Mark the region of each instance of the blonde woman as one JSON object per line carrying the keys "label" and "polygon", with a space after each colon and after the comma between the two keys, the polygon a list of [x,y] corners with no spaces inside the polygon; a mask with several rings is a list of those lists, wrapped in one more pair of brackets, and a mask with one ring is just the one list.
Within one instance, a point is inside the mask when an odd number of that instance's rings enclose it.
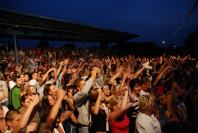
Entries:
{"label": "blonde woman", "polygon": [[121,101],[118,97],[113,97],[110,102],[110,109],[111,111],[109,115],[109,122],[111,129],[112,133],[129,133],[129,119],[126,114],[126,110],[130,107],[133,105],[131,104],[127,104],[128,96],[128,87],[125,86],[123,89],[124,93],[124,95]]}
{"label": "blonde woman", "polygon": [[160,124],[159,122],[153,114],[154,104],[154,96],[152,95],[144,95],[139,98],[139,111],[140,111],[137,117],[136,122],[136,129],[138,133],[161,133],[161,129]]}

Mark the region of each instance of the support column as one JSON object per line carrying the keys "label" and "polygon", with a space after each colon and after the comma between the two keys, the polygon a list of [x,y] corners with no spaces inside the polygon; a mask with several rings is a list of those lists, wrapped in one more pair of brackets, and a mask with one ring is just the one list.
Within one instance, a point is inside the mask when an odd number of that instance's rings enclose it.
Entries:
{"label": "support column", "polygon": [[18,66],[19,63],[18,54],[17,44],[17,40],[16,35],[13,35],[14,43],[14,48],[15,58],[15,62]]}
{"label": "support column", "polygon": [[9,51],[8,44],[9,46],[8,39],[7,37],[6,46],[6,56],[8,61],[9,55]]}
{"label": "support column", "polygon": [[86,41],[87,40],[83,39],[83,43],[84,55],[84,59],[87,59],[87,54]]}

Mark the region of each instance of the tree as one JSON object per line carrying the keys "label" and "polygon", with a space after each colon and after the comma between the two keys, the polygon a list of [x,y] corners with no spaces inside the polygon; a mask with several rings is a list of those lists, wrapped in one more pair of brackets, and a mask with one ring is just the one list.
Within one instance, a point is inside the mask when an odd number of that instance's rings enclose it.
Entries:
{"label": "tree", "polygon": [[196,31],[189,34],[185,42],[185,47],[194,55],[196,55],[196,53],[198,50],[197,43],[198,45],[198,30],[196,30]]}

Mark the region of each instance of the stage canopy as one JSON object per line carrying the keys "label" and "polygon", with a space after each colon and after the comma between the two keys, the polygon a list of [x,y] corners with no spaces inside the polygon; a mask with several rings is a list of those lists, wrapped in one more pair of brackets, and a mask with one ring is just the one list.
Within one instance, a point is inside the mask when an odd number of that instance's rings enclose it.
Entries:
{"label": "stage canopy", "polygon": [[4,9],[0,9],[0,37],[8,36],[12,35],[16,35],[17,39],[31,39],[42,40],[47,39],[45,40],[68,41],[76,41],[97,42],[102,42],[109,43],[126,41],[133,38],[138,37],[138,35],[129,33],[112,30],[97,28],[89,26],[82,25],[80,24],[76,24],[62,20],[47,17],[39,16],[28,14],[21,13],[13,11],[6,10]]}

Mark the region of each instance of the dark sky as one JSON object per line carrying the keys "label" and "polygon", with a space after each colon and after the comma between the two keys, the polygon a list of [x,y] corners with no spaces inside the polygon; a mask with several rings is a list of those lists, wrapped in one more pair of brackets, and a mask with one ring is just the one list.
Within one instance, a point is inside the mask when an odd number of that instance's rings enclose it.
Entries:
{"label": "dark sky", "polygon": [[62,19],[71,22],[88,25],[100,28],[112,29],[138,34],[141,36],[133,41],[141,41],[154,42],[159,46],[163,40],[168,43],[173,44],[180,46],[184,44],[184,41],[189,33],[195,31],[198,27],[198,6],[194,11],[191,17],[186,22],[181,30],[174,37],[173,34],[182,22],[186,15],[191,9],[196,0],[1,0],[0,8],[10,9],[22,12],[28,13],[55,18]]}

